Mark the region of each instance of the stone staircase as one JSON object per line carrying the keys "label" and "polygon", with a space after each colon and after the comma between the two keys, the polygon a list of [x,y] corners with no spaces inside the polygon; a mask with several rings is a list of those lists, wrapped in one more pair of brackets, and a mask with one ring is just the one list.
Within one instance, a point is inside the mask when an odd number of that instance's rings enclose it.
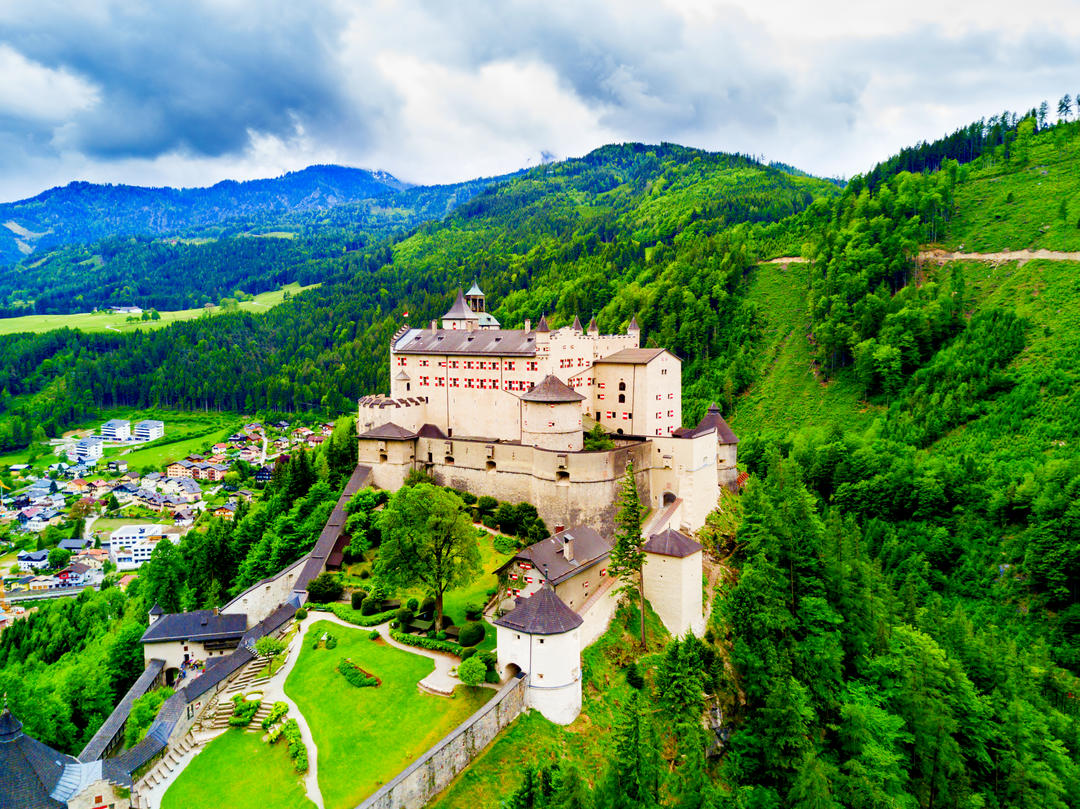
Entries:
{"label": "stone staircase", "polygon": [[182,757],[199,744],[190,731],[178,744],[168,748],[163,756],[155,764],[139,781],[135,786],[132,805],[133,809],[138,809],[141,805],[138,799],[138,793],[147,792],[162,782],[172,772],[176,769]]}

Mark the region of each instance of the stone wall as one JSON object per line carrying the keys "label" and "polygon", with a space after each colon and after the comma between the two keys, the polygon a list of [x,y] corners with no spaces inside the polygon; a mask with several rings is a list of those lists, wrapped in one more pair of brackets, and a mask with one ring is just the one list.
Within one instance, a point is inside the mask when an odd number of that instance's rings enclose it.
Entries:
{"label": "stone wall", "polygon": [[260,581],[237,596],[222,607],[220,611],[225,614],[243,614],[247,616],[247,628],[250,628],[267,617],[280,605],[288,601],[293,592],[296,582],[308,559],[307,555],[273,576]]}
{"label": "stone wall", "polygon": [[502,687],[496,697],[481,708],[373,795],[359,805],[356,809],[421,809],[428,801],[442,790],[506,727],[525,710],[526,680],[522,677],[512,679]]}

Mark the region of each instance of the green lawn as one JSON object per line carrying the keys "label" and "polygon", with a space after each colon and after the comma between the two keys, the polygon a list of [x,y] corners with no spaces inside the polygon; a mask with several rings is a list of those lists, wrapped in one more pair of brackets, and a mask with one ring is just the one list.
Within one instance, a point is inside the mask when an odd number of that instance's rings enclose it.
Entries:
{"label": "green lawn", "polygon": [[[183,310],[161,312],[161,318],[156,321],[127,322],[128,315],[107,313],[84,313],[45,315],[30,315],[21,317],[0,319],[0,335],[21,332],[39,333],[66,327],[91,332],[111,331],[115,332],[159,328],[173,322],[192,319],[208,314],[212,316],[226,311],[216,306],[208,309],[203,307]],[[254,300],[240,303],[240,309],[253,312],[261,312],[282,302],[286,291],[294,294],[318,285],[302,287],[295,282],[278,290],[255,295]]]}
{"label": "green lawn", "polygon": [[272,746],[262,742],[260,733],[249,733],[237,730],[229,730],[212,741],[188,765],[164,795],[160,809],[194,809],[198,807],[221,807],[229,809],[304,809],[315,806],[306,796],[301,778],[295,772],[283,740]]}
{"label": "green lawn", "polygon": [[[326,809],[351,809],[389,780],[496,694],[492,689],[458,687],[453,700],[420,692],[416,684],[434,669],[431,660],[370,640],[368,630],[347,628],[321,620],[309,627],[297,664],[286,681],[285,690],[298,705],[311,728],[318,750],[318,778]],[[346,656],[383,681],[378,688],[354,688],[335,670],[339,661]],[[336,649],[311,649],[310,639],[328,630],[340,641]]]}

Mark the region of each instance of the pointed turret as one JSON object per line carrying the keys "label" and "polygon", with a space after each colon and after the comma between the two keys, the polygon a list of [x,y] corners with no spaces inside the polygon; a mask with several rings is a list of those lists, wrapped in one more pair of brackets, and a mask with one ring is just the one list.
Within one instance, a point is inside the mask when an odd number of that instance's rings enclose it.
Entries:
{"label": "pointed turret", "polygon": [[546,319],[546,314],[542,314],[541,318],[537,326],[536,331],[542,333],[546,333],[551,332]]}
{"label": "pointed turret", "polygon": [[164,614],[164,610],[156,601],[149,611],[149,625],[154,623]]}
{"label": "pointed turret", "polygon": [[599,329],[596,320],[595,316],[593,316],[590,321],[588,328],[588,334],[592,336],[599,336]]}
{"label": "pointed turret", "polygon": [[640,347],[640,329],[636,320],[636,315],[631,318],[629,325],[628,323],[627,332],[628,335],[637,338],[638,344]]}
{"label": "pointed turret", "polygon": [[576,314],[571,328],[578,333],[583,333],[583,328],[579,318]]}

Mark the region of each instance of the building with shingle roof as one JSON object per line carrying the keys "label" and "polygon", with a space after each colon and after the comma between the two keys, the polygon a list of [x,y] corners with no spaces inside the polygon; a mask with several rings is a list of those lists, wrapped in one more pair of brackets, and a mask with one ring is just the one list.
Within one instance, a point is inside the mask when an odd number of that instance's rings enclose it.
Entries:
{"label": "building with shingle roof", "polygon": [[0,809],[59,809],[74,807],[109,805],[117,809],[129,809],[131,780],[107,762],[99,761],[85,763],[55,750],[25,733],[22,725],[5,705],[0,715]]}
{"label": "building with shingle roof", "polygon": [[580,656],[581,644],[579,630],[583,623],[581,616],[563,602],[550,586],[545,586],[529,597],[517,599],[513,609],[495,620],[498,664],[504,675],[523,671],[527,679],[525,700],[527,706],[539,710],[548,720],[565,725],[573,721],[580,713],[582,696]]}
{"label": "building with shingle roof", "polygon": [[227,655],[237,648],[248,628],[248,615],[232,613],[228,614],[214,610],[199,610],[190,612],[169,614],[157,612],[161,607],[156,604],[149,613],[150,623],[140,640],[147,663],[155,659],[164,661],[168,681],[170,669],[179,669],[195,661],[210,661]]}
{"label": "building with shingle roof", "polygon": [[643,572],[644,596],[673,635],[682,635],[689,631],[700,635],[704,630],[702,587],[703,546],[684,533],[670,527],[650,535],[643,546],[646,556]]}
{"label": "building with shingle roof", "polygon": [[578,607],[606,581],[608,560],[613,544],[590,526],[576,525],[562,530],[519,551],[496,572],[507,595],[502,607],[509,609],[515,597],[530,597],[549,583],[555,592],[570,608]]}

